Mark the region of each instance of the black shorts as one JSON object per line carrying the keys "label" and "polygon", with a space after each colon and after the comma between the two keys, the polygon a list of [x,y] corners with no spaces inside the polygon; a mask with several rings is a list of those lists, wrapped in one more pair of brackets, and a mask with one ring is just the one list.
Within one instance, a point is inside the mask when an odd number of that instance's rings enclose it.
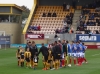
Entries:
{"label": "black shorts", "polygon": [[28,58],[24,59],[27,61],[25,62],[30,62],[30,59]]}
{"label": "black shorts", "polygon": [[19,61],[20,58],[21,57],[17,57]]}
{"label": "black shorts", "polygon": [[52,60],[48,60],[48,63],[51,63]]}
{"label": "black shorts", "polygon": [[47,61],[48,60],[48,56],[44,56],[44,61]]}
{"label": "black shorts", "polygon": [[24,59],[24,56],[22,56],[21,59]]}
{"label": "black shorts", "polygon": [[33,62],[33,58],[35,57],[31,56],[31,59]]}
{"label": "black shorts", "polygon": [[62,59],[61,58],[60,55],[57,55],[56,58],[58,60]]}

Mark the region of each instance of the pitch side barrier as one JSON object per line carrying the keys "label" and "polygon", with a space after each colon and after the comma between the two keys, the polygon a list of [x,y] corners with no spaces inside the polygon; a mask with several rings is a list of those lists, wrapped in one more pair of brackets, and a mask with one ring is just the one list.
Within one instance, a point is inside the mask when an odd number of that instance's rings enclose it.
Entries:
{"label": "pitch side barrier", "polygon": [[89,38],[89,35],[87,34],[76,34],[76,40],[80,40],[85,43],[85,44],[88,48],[89,49],[100,49],[100,34],[92,34]]}

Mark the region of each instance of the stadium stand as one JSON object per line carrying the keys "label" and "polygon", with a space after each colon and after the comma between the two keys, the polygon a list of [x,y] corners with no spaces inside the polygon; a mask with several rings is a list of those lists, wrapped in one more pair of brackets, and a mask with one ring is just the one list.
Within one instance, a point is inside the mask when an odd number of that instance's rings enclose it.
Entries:
{"label": "stadium stand", "polygon": [[97,3],[100,3],[100,1],[96,1],[98,2],[94,2],[91,4],[89,4],[85,6],[83,6],[82,11],[81,15],[82,13],[82,19],[79,20],[80,25],[78,25],[76,33],[79,34],[89,34],[91,32],[94,34],[100,34],[100,11],[96,9],[100,7],[100,5]]}
{"label": "stadium stand", "polygon": [[[63,6],[39,6],[36,11],[35,15],[32,20],[28,28],[28,32],[27,33],[42,34],[55,34],[55,30],[57,34],[58,33],[63,33],[64,27],[63,23],[64,25],[64,18],[67,18],[66,23],[67,21],[67,25],[70,24],[71,26],[72,22],[73,14],[74,14],[74,10],[71,6],[69,11],[63,11]],[[66,26],[67,30],[65,31],[68,32],[69,26]],[[71,21],[69,21],[70,19]]]}

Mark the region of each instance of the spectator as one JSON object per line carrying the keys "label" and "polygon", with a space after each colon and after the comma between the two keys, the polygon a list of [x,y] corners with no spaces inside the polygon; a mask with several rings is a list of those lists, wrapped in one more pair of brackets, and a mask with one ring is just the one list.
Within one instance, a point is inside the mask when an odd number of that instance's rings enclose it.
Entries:
{"label": "spectator", "polygon": [[73,17],[73,13],[71,11],[70,16],[72,19]]}
{"label": "spectator", "polygon": [[32,32],[32,29],[30,29],[26,32],[29,34],[33,33]]}
{"label": "spectator", "polygon": [[84,23],[84,27],[87,27],[87,25],[88,24]]}
{"label": "spectator", "polygon": [[66,11],[66,3],[64,1],[63,7],[63,11]]}
{"label": "spectator", "polygon": [[55,34],[54,38],[58,38],[58,36],[59,35]]}
{"label": "spectator", "polygon": [[64,27],[68,24],[66,22],[63,23]]}
{"label": "spectator", "polygon": [[70,15],[68,13],[66,16],[67,19],[70,19]]}
{"label": "spectator", "polygon": [[69,3],[66,7],[67,9],[68,12],[70,8],[70,7]]}
{"label": "spectator", "polygon": [[93,33],[92,32],[91,30],[89,33],[89,39]]}
{"label": "spectator", "polygon": [[41,29],[40,24],[38,27],[37,27],[40,32]]}
{"label": "spectator", "polygon": [[59,29],[56,29],[55,33],[58,34],[59,33]]}
{"label": "spectator", "polygon": [[76,7],[76,2],[77,1],[73,0],[72,3],[73,8],[75,9]]}
{"label": "spectator", "polygon": [[51,17],[51,14],[49,10],[47,17]]}
{"label": "spectator", "polygon": [[42,17],[46,17],[46,13],[44,11]]}
{"label": "spectator", "polygon": [[71,21],[69,20],[67,20],[67,25],[70,26],[71,26]]}
{"label": "spectator", "polygon": [[34,25],[32,25],[32,30],[34,30]]}
{"label": "spectator", "polygon": [[35,24],[34,29],[36,32],[38,28]]}
{"label": "spectator", "polygon": [[94,20],[94,14],[91,14],[89,18],[90,20]]}
{"label": "spectator", "polygon": [[52,17],[57,17],[57,14],[54,12],[52,15]]}
{"label": "spectator", "polygon": [[67,18],[65,16],[64,21],[65,22],[67,22]]}

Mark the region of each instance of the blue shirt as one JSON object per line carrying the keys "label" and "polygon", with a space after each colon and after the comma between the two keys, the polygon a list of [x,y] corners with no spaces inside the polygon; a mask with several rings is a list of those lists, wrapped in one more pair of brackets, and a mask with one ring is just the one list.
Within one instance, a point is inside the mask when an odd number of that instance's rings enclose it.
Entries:
{"label": "blue shirt", "polygon": [[67,45],[68,51],[68,53],[72,53],[71,45],[69,44]]}
{"label": "blue shirt", "polygon": [[72,52],[75,53],[77,52],[77,48],[76,44],[72,44]]}
{"label": "blue shirt", "polygon": [[84,44],[82,47],[82,52],[84,53],[86,49],[86,46]]}
{"label": "blue shirt", "polygon": [[81,44],[77,44],[77,52],[82,52],[82,45]]}

